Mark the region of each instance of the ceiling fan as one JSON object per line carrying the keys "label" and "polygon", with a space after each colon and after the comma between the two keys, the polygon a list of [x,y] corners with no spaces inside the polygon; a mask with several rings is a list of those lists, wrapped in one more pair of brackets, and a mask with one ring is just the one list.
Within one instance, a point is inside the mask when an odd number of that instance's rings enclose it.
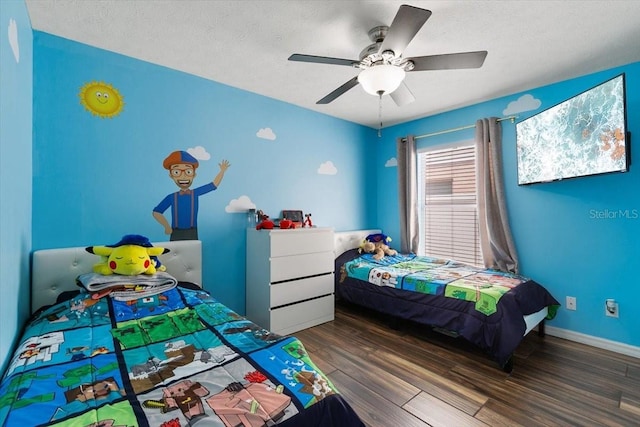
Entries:
{"label": "ceiling fan", "polygon": [[405,72],[411,72],[433,70],[478,68],[482,66],[487,55],[487,51],[479,51],[403,58],[402,53],[431,15],[431,11],[408,5],[401,5],[390,27],[378,26],[370,30],[368,34],[373,43],[361,51],[359,60],[354,60],[302,54],[293,54],[287,59],[293,61],[350,66],[361,69],[360,73],[315,103],[318,104],[328,104],[360,83],[366,92],[380,97],[388,93],[399,107],[413,102],[415,98],[404,82]]}

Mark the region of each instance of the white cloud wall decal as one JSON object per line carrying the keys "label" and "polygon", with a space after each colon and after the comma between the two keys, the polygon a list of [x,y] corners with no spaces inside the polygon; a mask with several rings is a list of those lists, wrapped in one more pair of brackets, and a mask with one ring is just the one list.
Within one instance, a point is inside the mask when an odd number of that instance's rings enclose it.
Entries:
{"label": "white cloud wall decal", "polygon": [[191,148],[187,149],[187,152],[197,159],[200,160],[208,160],[212,157],[211,156],[204,147],[200,146],[198,146]]}
{"label": "white cloud wall decal", "polygon": [[329,161],[322,163],[317,170],[317,173],[323,175],[336,175],[337,173],[337,169],[334,165],[332,161]]}
{"label": "white cloud wall decal", "polygon": [[250,209],[255,209],[256,205],[252,202],[249,196],[243,195],[236,199],[232,199],[229,203],[225,208],[226,213],[233,213],[246,212]]}
{"label": "white cloud wall decal", "polygon": [[391,157],[393,158],[388,159],[385,164],[385,167],[397,167],[398,165],[397,159],[395,157]]}
{"label": "white cloud wall decal", "polygon": [[17,63],[19,63],[20,55],[19,49],[18,32],[16,21],[12,17],[9,21],[8,30],[8,39],[15,59]]}
{"label": "white cloud wall decal", "polygon": [[527,111],[535,110],[539,108],[542,104],[540,100],[535,98],[531,94],[526,94],[521,96],[518,100],[510,102],[507,107],[503,112],[504,115],[509,115]]}
{"label": "white cloud wall decal", "polygon": [[255,135],[259,138],[271,140],[275,140],[276,136],[274,132],[271,128],[261,128]]}

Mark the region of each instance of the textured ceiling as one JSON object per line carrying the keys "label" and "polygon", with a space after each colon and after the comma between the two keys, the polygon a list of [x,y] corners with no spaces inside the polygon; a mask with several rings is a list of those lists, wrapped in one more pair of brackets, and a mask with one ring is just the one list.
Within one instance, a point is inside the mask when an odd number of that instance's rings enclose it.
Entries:
{"label": "textured ceiling", "polygon": [[369,44],[368,31],[377,25],[390,25],[400,5],[404,3],[433,11],[432,15],[404,52],[405,57],[483,50],[489,51],[481,69],[408,72],[405,82],[416,98],[415,102],[399,108],[387,95],[382,98],[382,118],[384,127],[640,60],[640,0],[586,1],[514,1],[393,1],[323,1],[267,0],[263,1],[181,0],[25,0],[34,29],[185,72],[367,126],[378,128],[378,99],[355,87],[328,105],[315,105],[316,101],[358,74],[358,69],[342,66],[287,61],[292,52],[358,60],[360,51]]}

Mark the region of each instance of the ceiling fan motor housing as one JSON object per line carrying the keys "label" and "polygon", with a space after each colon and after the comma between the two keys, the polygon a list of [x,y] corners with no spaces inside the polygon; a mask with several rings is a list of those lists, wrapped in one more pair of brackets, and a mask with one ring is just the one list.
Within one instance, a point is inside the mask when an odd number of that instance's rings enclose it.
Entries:
{"label": "ceiling fan motor housing", "polygon": [[360,62],[358,68],[366,68],[377,65],[385,64],[400,65],[400,57],[396,58],[395,51],[389,50],[381,51],[382,44],[388,32],[389,28],[388,26],[378,26],[371,29],[368,34],[370,39],[374,42],[366,47],[361,51],[359,56]]}
{"label": "ceiling fan motor housing", "polygon": [[359,57],[361,62],[365,62],[369,65],[381,60],[382,56],[378,54],[379,50],[381,46],[381,42],[376,42],[364,48],[360,53]]}
{"label": "ceiling fan motor housing", "polygon": [[377,43],[381,43],[384,39],[388,32],[389,28],[390,27],[382,25],[384,26],[378,26],[371,29],[368,33],[370,40]]}

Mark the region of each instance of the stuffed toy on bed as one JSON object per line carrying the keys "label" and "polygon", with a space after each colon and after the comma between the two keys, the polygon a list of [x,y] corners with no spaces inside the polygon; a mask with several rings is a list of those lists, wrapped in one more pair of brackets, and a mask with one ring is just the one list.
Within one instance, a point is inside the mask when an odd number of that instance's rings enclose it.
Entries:
{"label": "stuffed toy on bed", "polygon": [[106,275],[117,274],[131,276],[143,274],[152,275],[159,271],[163,271],[167,268],[162,265],[157,257],[162,254],[169,252],[169,249],[160,247],[154,247],[146,237],[138,235],[125,235],[119,242],[113,245],[103,246],[92,246],[85,248],[88,252],[102,257],[102,261],[93,266],[93,271],[99,274]]}
{"label": "stuffed toy on bed", "polygon": [[391,238],[381,233],[377,233],[375,234],[371,234],[366,237],[361,246],[360,250],[366,253],[374,253],[373,257],[376,261],[382,259],[385,255],[392,256],[397,254],[397,251],[389,247],[388,244],[391,240]]}

